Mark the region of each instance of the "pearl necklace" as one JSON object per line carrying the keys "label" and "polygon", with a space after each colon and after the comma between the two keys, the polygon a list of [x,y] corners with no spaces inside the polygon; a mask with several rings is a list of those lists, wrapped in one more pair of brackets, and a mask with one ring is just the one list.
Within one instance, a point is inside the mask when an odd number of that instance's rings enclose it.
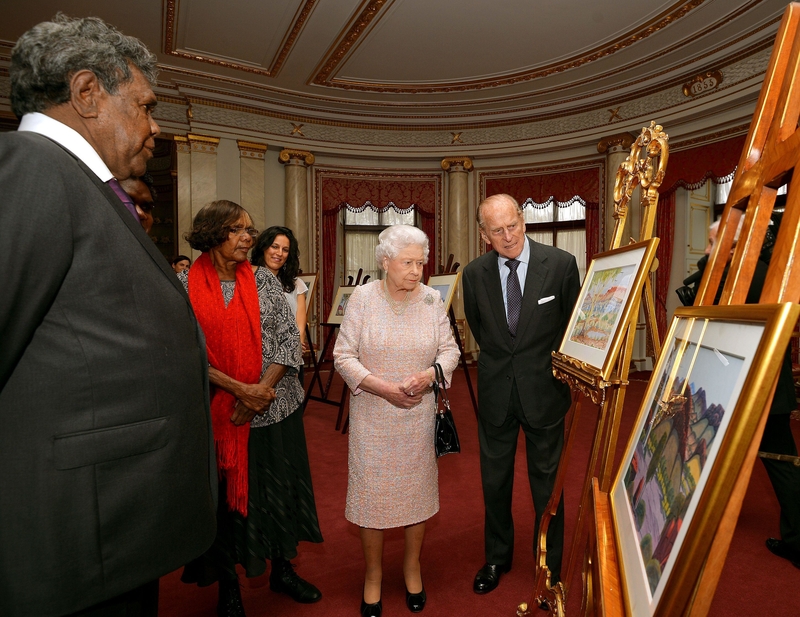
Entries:
{"label": "pearl necklace", "polygon": [[383,281],[383,287],[384,295],[387,300],[392,311],[399,316],[404,314],[408,305],[411,291],[407,291],[402,301],[398,301],[394,300],[389,293],[386,281]]}

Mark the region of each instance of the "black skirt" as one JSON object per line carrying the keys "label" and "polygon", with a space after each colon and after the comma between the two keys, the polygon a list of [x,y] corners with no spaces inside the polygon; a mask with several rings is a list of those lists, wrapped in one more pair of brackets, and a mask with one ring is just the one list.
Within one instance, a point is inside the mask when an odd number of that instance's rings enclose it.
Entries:
{"label": "black skirt", "polygon": [[250,430],[248,449],[248,474],[249,480],[248,517],[230,511],[226,502],[224,480],[220,484],[216,539],[210,549],[185,567],[181,581],[205,586],[221,579],[231,580],[236,577],[236,563],[243,565],[248,577],[260,576],[266,569],[265,559],[291,559],[297,556],[297,546],[300,541],[322,542],[312,485],[303,422],[303,412],[302,407],[278,423]]}

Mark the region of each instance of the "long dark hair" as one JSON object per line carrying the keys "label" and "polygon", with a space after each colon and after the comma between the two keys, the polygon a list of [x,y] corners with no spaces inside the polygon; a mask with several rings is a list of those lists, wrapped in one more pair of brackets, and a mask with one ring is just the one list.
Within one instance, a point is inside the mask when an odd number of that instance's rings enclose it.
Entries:
{"label": "long dark hair", "polygon": [[278,272],[277,276],[286,293],[292,292],[295,288],[295,279],[299,273],[299,244],[290,228],[279,226],[273,226],[259,234],[251,253],[251,264],[258,266],[266,267],[264,256],[265,250],[270,247],[278,235],[283,235],[289,239],[289,254],[286,261]]}

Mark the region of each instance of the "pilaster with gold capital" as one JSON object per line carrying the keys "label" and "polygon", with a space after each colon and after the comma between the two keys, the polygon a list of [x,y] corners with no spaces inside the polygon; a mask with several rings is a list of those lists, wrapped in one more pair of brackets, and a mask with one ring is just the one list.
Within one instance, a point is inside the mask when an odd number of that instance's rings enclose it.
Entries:
{"label": "pilaster with gold capital", "polygon": [[[441,168],[447,172],[448,192],[447,211],[445,219],[447,223],[445,241],[446,251],[443,251],[442,258],[445,264],[449,254],[454,254],[454,262],[460,263],[462,268],[466,265],[469,259],[469,222],[470,218],[469,195],[469,173],[473,168],[472,160],[468,157],[447,157],[441,161]],[[453,307],[457,319],[463,318],[463,302],[460,287],[453,301]]]}
{"label": "pilaster with gold capital", "polygon": [[303,271],[309,272],[311,250],[311,246],[309,222],[312,218],[310,212],[308,185],[308,167],[314,163],[315,158],[311,152],[286,148],[279,153],[279,161],[285,165],[285,225],[293,231],[298,241],[300,252],[300,266]]}
{"label": "pilaster with gold capital", "polygon": [[258,229],[264,229],[266,225],[265,198],[265,156],[268,146],[266,144],[242,140],[237,140],[240,158],[240,203],[251,215],[254,227]]}

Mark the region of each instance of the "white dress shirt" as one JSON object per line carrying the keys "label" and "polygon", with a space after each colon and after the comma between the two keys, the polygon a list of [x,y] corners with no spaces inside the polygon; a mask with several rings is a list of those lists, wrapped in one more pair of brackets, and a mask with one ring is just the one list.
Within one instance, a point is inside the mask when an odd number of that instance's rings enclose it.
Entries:
{"label": "white dress shirt", "polygon": [[112,179],[113,175],[89,142],[75,130],[60,122],[42,113],[35,112],[25,114],[22,119],[18,130],[38,133],[47,137],[58,143],[75,155],[103,182],[107,182]]}

